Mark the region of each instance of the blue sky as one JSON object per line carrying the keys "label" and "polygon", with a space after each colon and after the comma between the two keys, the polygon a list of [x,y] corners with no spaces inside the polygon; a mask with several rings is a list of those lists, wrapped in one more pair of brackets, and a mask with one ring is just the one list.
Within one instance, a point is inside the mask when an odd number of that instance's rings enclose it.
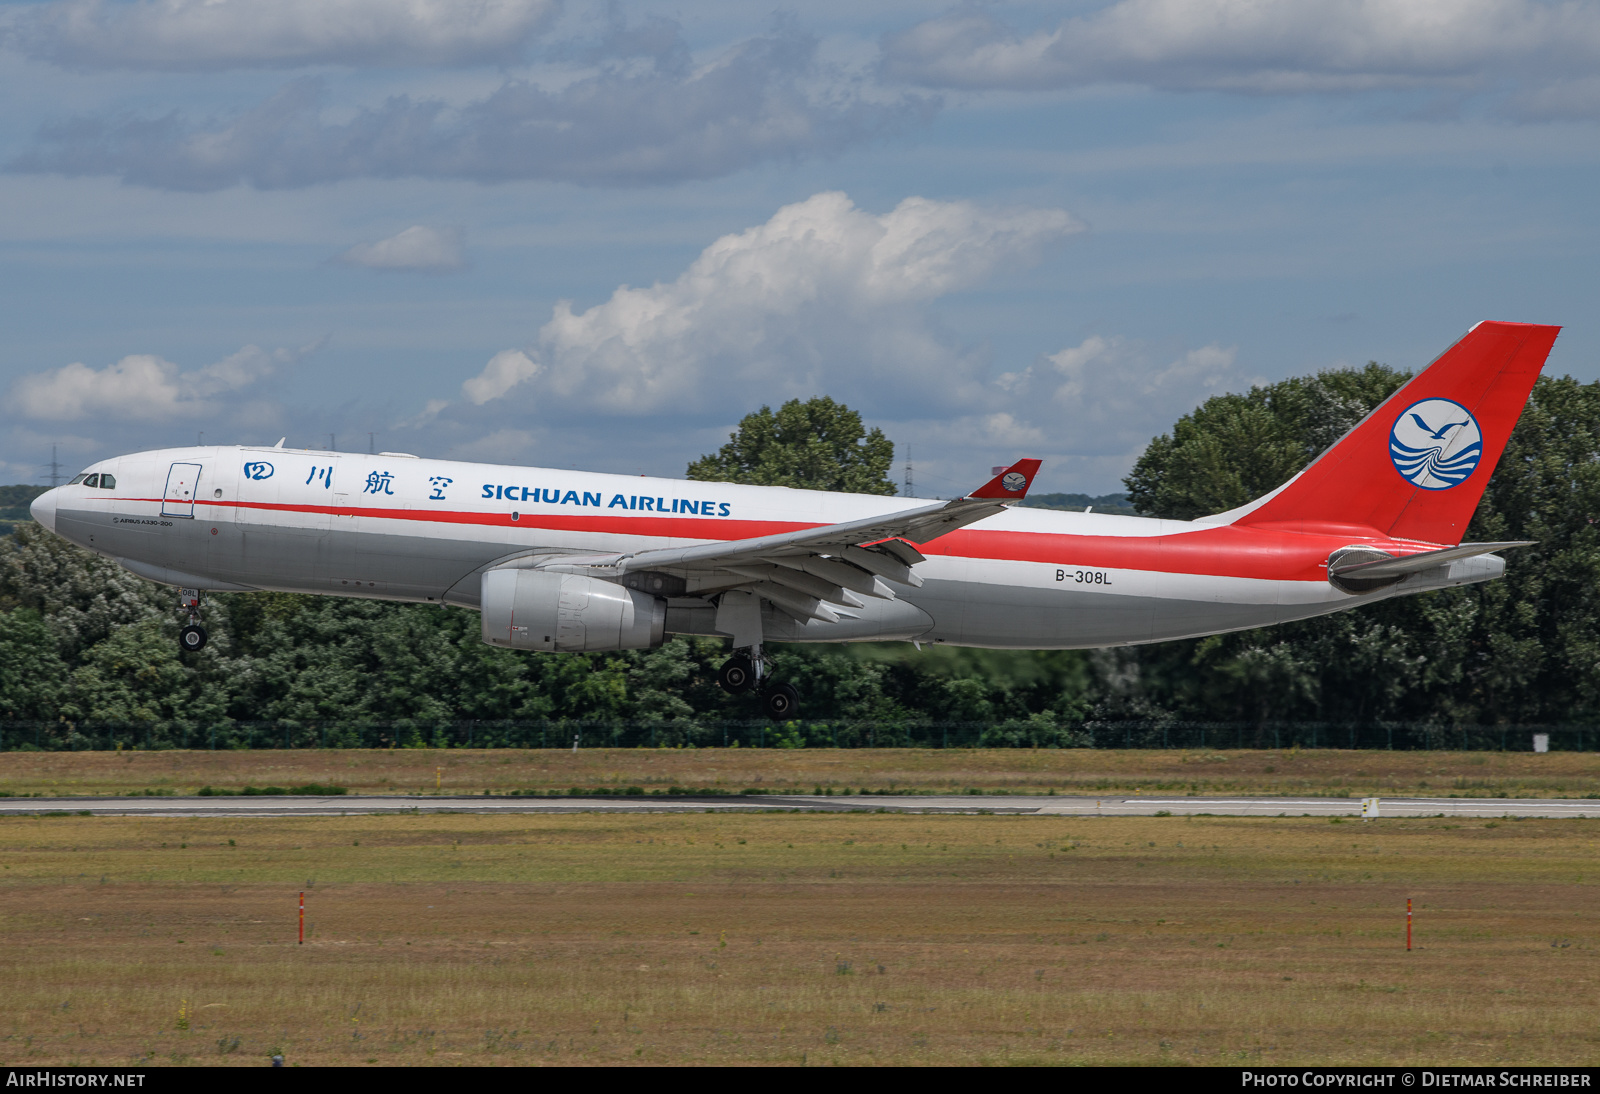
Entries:
{"label": "blue sky", "polygon": [[1209,394],[1368,359],[1416,369],[1481,318],[1565,323],[1549,371],[1600,380],[1596,298],[1600,5],[1529,0],[1149,0],[1047,5],[810,4],[796,9],[532,0],[51,0],[0,6],[0,385],[6,390],[0,480],[43,482],[52,442],[69,472],[97,457],[195,441],[369,447],[518,463],[677,475],[759,404],[824,393],[846,401],[913,455],[919,493],[950,495],[1021,455],[1045,459],[1039,490],[1113,491],[1145,442]]}

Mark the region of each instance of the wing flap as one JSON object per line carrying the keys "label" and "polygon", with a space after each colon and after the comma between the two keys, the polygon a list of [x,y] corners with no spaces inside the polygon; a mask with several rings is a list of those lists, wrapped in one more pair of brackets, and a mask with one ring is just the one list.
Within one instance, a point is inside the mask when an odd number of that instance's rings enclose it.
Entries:
{"label": "wing flap", "polygon": [[864,549],[875,550],[888,554],[909,568],[927,560],[925,556],[909,543],[902,539],[895,538],[874,543],[861,545]]}
{"label": "wing flap", "polygon": [[802,623],[814,619],[824,622],[838,622],[841,617],[820,599],[772,582],[758,581],[743,587],[748,591],[769,602]]}
{"label": "wing flap", "polygon": [[830,558],[813,555],[796,557],[782,556],[773,558],[774,564],[814,575],[858,594],[889,600],[896,599],[893,590],[873,574],[855,565]]}
{"label": "wing flap", "polygon": [[923,584],[922,578],[913,571],[909,565],[883,552],[848,545],[840,551],[840,556],[848,561],[872,572],[881,578],[914,587],[919,587]]}
{"label": "wing flap", "polygon": [[807,573],[772,564],[755,564],[751,565],[736,565],[725,567],[731,573],[757,580],[772,582],[827,602],[843,603],[846,591],[838,585]]}

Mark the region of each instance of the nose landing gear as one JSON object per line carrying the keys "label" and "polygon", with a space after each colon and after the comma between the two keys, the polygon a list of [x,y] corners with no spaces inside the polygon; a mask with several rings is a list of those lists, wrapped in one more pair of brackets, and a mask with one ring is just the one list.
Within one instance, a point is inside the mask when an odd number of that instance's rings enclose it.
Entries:
{"label": "nose landing gear", "polygon": [[180,596],[178,608],[180,615],[186,616],[188,623],[179,631],[179,645],[186,652],[193,653],[203,649],[208,640],[208,634],[202,624],[201,615],[201,600],[200,591],[193,589],[180,589]]}
{"label": "nose landing gear", "polygon": [[[761,686],[766,675],[766,664],[761,647],[757,645],[738,650],[722,665],[718,673],[718,684],[730,694],[740,694]],[[763,689],[762,702],[768,716],[776,720],[791,718],[797,712],[800,698],[797,689],[787,683],[767,682]]]}

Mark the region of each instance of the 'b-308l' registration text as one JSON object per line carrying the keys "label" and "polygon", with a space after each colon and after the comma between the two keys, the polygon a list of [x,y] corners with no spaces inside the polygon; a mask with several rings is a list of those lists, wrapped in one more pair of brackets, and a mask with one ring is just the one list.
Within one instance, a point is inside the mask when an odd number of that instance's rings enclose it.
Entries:
{"label": "'b-308l' registration text", "polygon": [[1057,569],[1055,573],[1055,581],[1060,582],[1067,582],[1079,584],[1112,585],[1109,573],[1105,571]]}

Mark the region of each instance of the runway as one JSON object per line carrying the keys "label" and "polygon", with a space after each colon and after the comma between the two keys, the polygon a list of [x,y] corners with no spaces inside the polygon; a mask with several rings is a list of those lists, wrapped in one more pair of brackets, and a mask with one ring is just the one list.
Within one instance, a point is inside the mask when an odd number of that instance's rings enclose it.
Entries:
{"label": "runway", "polygon": [[[67,814],[151,817],[266,817],[446,813],[483,814],[753,812],[873,812],[923,814],[979,814],[1086,817],[1192,815],[1239,816],[1361,816],[1361,799],[1300,797],[1134,797],[857,795],[853,796],[773,795],[725,796],[407,796],[345,796],[155,797],[73,797],[0,799],[0,816]],[[1379,817],[1561,817],[1600,818],[1600,799],[1397,798],[1380,798]]]}

